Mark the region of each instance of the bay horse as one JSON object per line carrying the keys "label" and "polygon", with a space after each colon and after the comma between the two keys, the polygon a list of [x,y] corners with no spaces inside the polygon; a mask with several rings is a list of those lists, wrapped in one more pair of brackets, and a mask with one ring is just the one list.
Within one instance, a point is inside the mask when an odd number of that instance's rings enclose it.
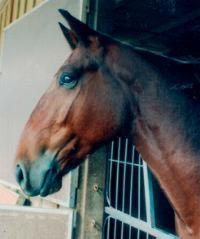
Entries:
{"label": "bay horse", "polygon": [[182,60],[140,49],[118,41],[91,29],[64,10],[59,10],[70,26],[70,30],[60,23],[60,27],[72,50],[71,54],[57,72],[52,83],[35,108],[26,125],[20,139],[16,155],[16,178],[23,191],[30,196],[40,195],[45,196],[60,190],[62,183],[62,177],[82,162],[86,156],[103,144],[112,139],[117,135],[124,135],[132,137],[134,144],[157,178],[175,211],[177,233],[182,239],[200,239],[200,97],[200,85],[198,77],[199,62]]}

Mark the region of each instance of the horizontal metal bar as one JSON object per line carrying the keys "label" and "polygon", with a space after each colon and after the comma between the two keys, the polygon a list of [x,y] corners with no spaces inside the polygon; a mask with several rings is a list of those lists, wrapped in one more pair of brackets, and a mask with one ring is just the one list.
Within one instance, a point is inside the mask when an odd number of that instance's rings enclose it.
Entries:
{"label": "horizontal metal bar", "polygon": [[116,209],[112,207],[105,207],[105,212],[112,218],[118,220],[127,224],[142,231],[146,232],[151,235],[154,236],[159,239],[178,239],[178,237],[174,235],[155,228],[152,228],[151,225],[146,222],[139,219],[133,217]]}
{"label": "horizontal metal bar", "polygon": [[109,161],[121,164],[131,165],[132,167],[132,165],[135,166],[141,167],[144,165],[135,163],[134,164],[130,162],[127,162],[119,160],[112,159],[108,159]]}

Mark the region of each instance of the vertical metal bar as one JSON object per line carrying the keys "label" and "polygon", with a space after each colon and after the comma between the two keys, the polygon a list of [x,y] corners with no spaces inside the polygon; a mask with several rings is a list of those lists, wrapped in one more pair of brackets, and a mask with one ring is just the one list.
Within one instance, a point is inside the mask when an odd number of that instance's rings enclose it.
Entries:
{"label": "vertical metal bar", "polygon": [[115,207],[117,210],[118,204],[118,199],[119,185],[119,170],[120,160],[121,146],[121,138],[119,138],[118,141],[118,151],[117,166],[117,173],[116,188],[115,203]]}
{"label": "vertical metal bar", "polygon": [[131,239],[132,237],[131,238],[132,234],[132,229],[131,231],[132,228],[129,224],[129,237],[127,238]]}
{"label": "vertical metal bar", "polygon": [[138,167],[138,217],[140,220],[141,208],[141,157],[139,154]]}
{"label": "vertical metal bar", "polygon": [[121,221],[121,237],[119,238],[123,239],[123,235],[124,225],[123,221]]}
{"label": "vertical metal bar", "polygon": [[112,141],[111,146],[110,162],[109,167],[110,165],[109,178],[109,188],[108,197],[109,203],[113,202],[111,200],[111,185],[112,187],[111,183],[112,171],[113,165],[112,158],[113,160],[114,150],[114,141]]}
{"label": "vertical metal bar", "polygon": [[123,187],[122,202],[122,210],[124,213],[125,199],[125,193],[126,179],[126,175],[127,163],[126,165],[127,161],[128,147],[128,139],[126,139],[125,146],[125,150],[124,163],[124,167],[123,182]]}
{"label": "vertical metal bar", "polygon": [[131,181],[130,190],[130,194],[129,209],[129,213],[131,216],[132,212],[132,206],[133,192],[133,184],[134,170],[135,153],[135,147],[133,144],[132,151],[132,157],[131,172]]}
{"label": "vertical metal bar", "polygon": [[[129,209],[129,215],[132,215],[132,208],[133,192],[133,183],[134,173],[134,169],[135,153],[135,147],[133,144],[132,149],[132,156],[131,160],[132,158],[131,163],[132,161],[131,168],[131,181],[130,190],[130,194]],[[131,227],[130,225],[129,227],[129,239],[131,239],[132,232]]]}
{"label": "vertical metal bar", "polygon": [[137,239],[140,239],[140,230],[138,228],[137,233]]}
{"label": "vertical metal bar", "polygon": [[95,11],[94,24],[94,29],[97,29],[98,19],[99,10],[98,12],[99,2],[99,0],[96,0],[95,2],[95,6],[94,13]]}
{"label": "vertical metal bar", "polygon": [[[117,165],[117,175],[116,184],[116,188],[115,203],[115,207],[117,210],[118,206],[118,199],[119,183],[119,165],[120,161],[121,145],[121,138],[119,138],[118,141],[118,150]],[[116,220],[115,218],[114,231],[114,238],[116,238]]]}
{"label": "vertical metal bar", "polygon": [[[125,188],[126,184],[125,186],[126,180],[126,173],[127,163],[126,165],[127,161],[128,147],[128,140],[126,137],[125,146],[125,153],[124,158],[123,177],[123,186],[122,201],[122,210],[124,213],[125,201]],[[122,221],[121,234],[121,239],[123,239],[123,232],[124,228],[124,224]]]}
{"label": "vertical metal bar", "polygon": [[155,227],[155,213],[153,197],[152,179],[150,175],[149,176],[148,168],[146,162],[143,161],[143,167],[144,179],[145,199],[146,207],[147,223],[153,227],[154,225]]}
{"label": "vertical metal bar", "polygon": [[[141,210],[141,157],[139,154],[138,165],[138,219],[140,219],[141,213],[140,208]],[[138,230],[137,233],[137,239],[141,238],[140,237],[140,230]]]}
{"label": "vertical metal bar", "polygon": [[107,234],[106,239],[109,239],[110,229],[110,216],[108,219],[107,231],[106,236]]}
{"label": "vertical metal bar", "polygon": [[[112,202],[111,199],[111,187],[112,187],[111,183],[112,171],[113,163],[112,161],[114,153],[114,141],[112,141],[111,144],[111,149],[109,163],[109,175],[108,180],[109,178],[108,187],[108,196],[107,201],[109,205],[110,206]],[[108,221],[106,239],[109,239],[110,227],[110,220],[111,220],[109,216]]]}
{"label": "vertical metal bar", "polygon": [[149,190],[148,175],[147,166],[145,162],[143,164],[144,183],[145,199],[146,208],[147,224],[148,222],[151,226],[151,220],[150,207],[151,209],[149,194],[150,193]]}

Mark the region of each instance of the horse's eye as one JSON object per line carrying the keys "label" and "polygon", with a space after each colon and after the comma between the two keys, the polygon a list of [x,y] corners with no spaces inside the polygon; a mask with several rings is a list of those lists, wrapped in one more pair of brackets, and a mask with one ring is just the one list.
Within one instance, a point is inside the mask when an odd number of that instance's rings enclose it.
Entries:
{"label": "horse's eye", "polygon": [[67,88],[68,89],[72,89],[76,86],[78,81],[77,78],[74,77],[68,73],[64,72],[60,75],[59,81],[59,85]]}

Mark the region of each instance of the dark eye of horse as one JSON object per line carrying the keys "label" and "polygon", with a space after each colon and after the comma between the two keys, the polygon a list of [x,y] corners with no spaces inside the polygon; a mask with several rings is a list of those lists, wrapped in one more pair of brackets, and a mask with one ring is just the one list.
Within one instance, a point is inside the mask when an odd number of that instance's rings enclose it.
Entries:
{"label": "dark eye of horse", "polygon": [[66,72],[63,72],[60,76],[59,81],[59,85],[67,88],[68,89],[72,89],[76,86],[78,81],[77,78],[74,77],[70,74]]}

